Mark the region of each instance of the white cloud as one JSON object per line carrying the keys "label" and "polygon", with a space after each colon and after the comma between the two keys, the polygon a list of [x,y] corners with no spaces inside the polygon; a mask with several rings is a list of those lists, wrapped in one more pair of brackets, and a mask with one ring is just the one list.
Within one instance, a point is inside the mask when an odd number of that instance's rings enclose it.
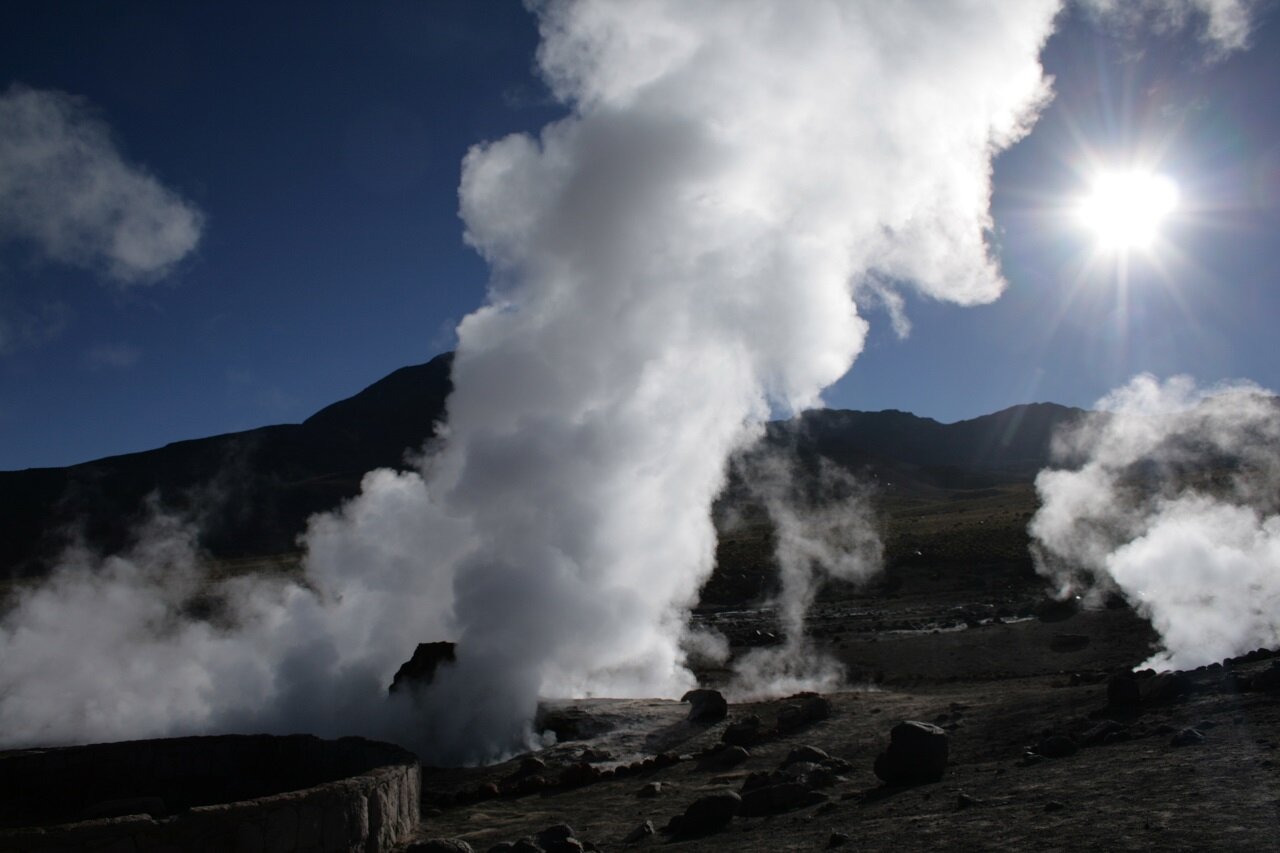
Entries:
{"label": "white cloud", "polygon": [[1134,27],[1153,26],[1158,30],[1180,30],[1195,22],[1201,38],[1215,54],[1220,55],[1247,48],[1254,23],[1256,0],[1080,0],[1082,5],[1107,19]]}
{"label": "white cloud", "polygon": [[16,239],[32,244],[50,260],[92,270],[124,284],[149,283],[162,277],[197,246],[203,225],[203,214],[139,166],[124,161],[107,128],[82,99],[60,92],[13,85],[0,96],[0,239]]}

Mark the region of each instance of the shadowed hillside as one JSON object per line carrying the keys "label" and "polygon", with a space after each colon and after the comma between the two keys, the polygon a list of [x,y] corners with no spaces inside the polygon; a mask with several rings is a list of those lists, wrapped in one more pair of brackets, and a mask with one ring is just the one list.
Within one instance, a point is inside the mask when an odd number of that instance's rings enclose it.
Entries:
{"label": "shadowed hillside", "polygon": [[[126,546],[131,529],[147,512],[148,496],[154,495],[161,506],[190,515],[200,523],[203,547],[223,561],[292,552],[310,514],[332,508],[358,492],[361,475],[375,467],[406,467],[405,455],[421,448],[443,415],[450,384],[451,353],[421,365],[402,368],[350,398],[326,407],[300,424],[281,425],[171,444],[156,450],[102,459],[66,468],[0,472],[0,576],[15,578],[39,575],[67,543],[76,539],[107,553]],[[902,412],[816,411],[790,421],[770,424],[766,441],[793,451],[803,464],[825,456],[874,484],[874,496],[881,513],[891,562],[948,557],[985,561],[1025,559],[1025,519],[1034,505],[1029,481],[1047,461],[1050,436],[1056,426],[1079,415],[1081,410],[1037,403],[950,425]],[[757,594],[771,565],[771,531],[743,500],[742,483],[731,483],[719,507],[737,506],[745,523],[722,529],[718,583],[728,599]]]}

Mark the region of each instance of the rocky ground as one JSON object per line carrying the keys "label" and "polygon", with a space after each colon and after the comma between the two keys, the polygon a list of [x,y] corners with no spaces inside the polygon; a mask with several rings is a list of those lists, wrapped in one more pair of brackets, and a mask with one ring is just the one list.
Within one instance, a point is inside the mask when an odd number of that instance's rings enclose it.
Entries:
{"label": "rocky ground", "polygon": [[[1153,635],[1145,622],[1123,606],[1091,612],[1045,605],[1038,582],[1020,565],[968,569],[901,568],[874,588],[822,601],[811,622],[815,638],[845,664],[852,677],[849,691],[729,706],[726,720],[689,722],[690,704],[607,700],[550,705],[544,723],[562,734],[558,747],[491,767],[424,771],[422,839],[456,839],[476,850],[664,849],[762,851],[835,849],[1128,850],[1280,849],[1280,689],[1280,666],[1268,652],[1176,677],[1131,674],[1152,649]],[[923,720],[945,733],[949,746],[940,781],[888,786],[872,770],[896,723]],[[767,610],[705,610],[699,618],[727,633],[737,652],[770,642],[776,628]],[[723,670],[700,673],[711,684],[725,680]]]}

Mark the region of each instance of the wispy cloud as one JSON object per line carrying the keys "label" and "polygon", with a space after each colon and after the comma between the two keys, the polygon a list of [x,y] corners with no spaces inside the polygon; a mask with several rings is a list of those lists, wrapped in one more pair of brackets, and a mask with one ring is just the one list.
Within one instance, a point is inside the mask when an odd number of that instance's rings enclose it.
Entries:
{"label": "wispy cloud", "polygon": [[0,96],[0,240],[14,239],[29,243],[50,260],[91,270],[126,285],[155,282],[197,247],[203,226],[203,212],[163,185],[143,167],[127,162],[118,150],[107,126],[83,99],[59,91],[34,89],[14,84]]}
{"label": "wispy cloud", "polygon": [[1199,29],[1199,36],[1218,56],[1247,48],[1255,20],[1256,0],[1081,0],[1083,6],[1112,20],[1118,20],[1130,26],[1145,28],[1153,25],[1157,30],[1177,31],[1193,25]]}

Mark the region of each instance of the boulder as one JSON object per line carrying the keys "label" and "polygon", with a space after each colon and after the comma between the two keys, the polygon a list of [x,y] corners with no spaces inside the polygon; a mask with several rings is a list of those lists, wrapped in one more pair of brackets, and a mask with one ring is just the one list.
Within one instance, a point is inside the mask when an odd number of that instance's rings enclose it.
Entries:
{"label": "boulder", "polygon": [[1280,664],[1273,663],[1271,667],[1256,675],[1251,678],[1249,685],[1252,690],[1261,691],[1270,691],[1280,689]]}
{"label": "boulder", "polygon": [[438,667],[443,664],[455,662],[455,644],[451,642],[419,643],[411,658],[399,667],[388,690],[392,694],[411,687],[421,688],[431,684]]}
{"label": "boulder", "polygon": [[724,770],[732,768],[741,764],[750,758],[750,752],[742,746],[725,746],[705,756],[699,763],[699,768],[706,770]]}
{"label": "boulder", "polygon": [[751,747],[758,743],[763,736],[761,719],[757,716],[752,715],[739,720],[732,722],[727,726],[722,734],[722,742],[732,746]]}
{"label": "boulder", "polygon": [[778,713],[777,728],[780,733],[792,732],[830,717],[832,712],[831,702],[824,697],[813,694],[800,696],[800,701],[791,703],[782,707]]}
{"label": "boulder", "polygon": [[644,822],[632,830],[623,840],[623,844],[635,844],[654,836],[656,832],[653,823],[649,820],[645,820]]}
{"label": "boulder", "polygon": [[1151,677],[1140,680],[1138,684],[1143,703],[1159,704],[1175,701],[1190,692],[1192,686],[1190,678],[1184,672],[1172,671],[1157,674]]}
{"label": "boulder", "polygon": [[647,798],[654,798],[660,796],[664,789],[664,783],[657,781],[652,781],[647,783],[636,792],[638,797]]}
{"label": "boulder", "polygon": [[873,769],[877,777],[891,785],[911,785],[935,782],[941,779],[945,772],[949,749],[948,736],[944,730],[931,724],[917,721],[904,721],[891,729],[889,747],[876,758]]}
{"label": "boulder", "polygon": [[736,792],[724,791],[702,797],[690,804],[676,823],[674,829],[681,836],[687,837],[704,835],[719,831],[729,824],[741,807],[742,799]]}
{"label": "boulder", "polygon": [[681,702],[687,702],[691,704],[691,709],[687,719],[692,722],[708,724],[718,722],[726,718],[728,711],[728,705],[722,694],[718,691],[709,689],[695,689],[689,691],[681,698]]}

